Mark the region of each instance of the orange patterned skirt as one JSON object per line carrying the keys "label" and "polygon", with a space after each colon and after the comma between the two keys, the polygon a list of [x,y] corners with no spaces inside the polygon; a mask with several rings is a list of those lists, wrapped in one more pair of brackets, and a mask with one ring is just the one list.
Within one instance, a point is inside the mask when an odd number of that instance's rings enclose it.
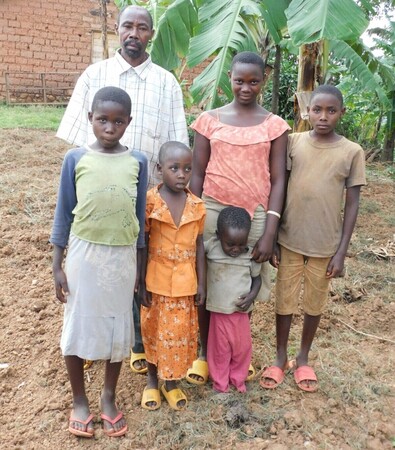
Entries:
{"label": "orange patterned skirt", "polygon": [[197,355],[197,345],[198,323],[197,308],[194,302],[194,296],[178,297],[167,297],[152,293],[152,305],[148,308],[141,305],[141,328],[144,347],[147,361],[157,366],[158,372],[158,377],[164,380],[178,380],[184,378],[188,369],[190,368]]}

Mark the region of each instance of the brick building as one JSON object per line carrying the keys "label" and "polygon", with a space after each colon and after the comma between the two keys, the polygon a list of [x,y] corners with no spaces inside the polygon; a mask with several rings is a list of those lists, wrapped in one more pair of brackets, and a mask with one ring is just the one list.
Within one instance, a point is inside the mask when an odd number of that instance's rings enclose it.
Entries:
{"label": "brick building", "polygon": [[[102,24],[99,0],[37,0],[32,3],[21,0],[0,0],[0,102],[17,103],[67,103],[78,77],[86,67],[92,63],[103,59]],[[107,36],[109,55],[111,57],[119,46],[118,36],[114,33],[114,25],[117,18],[118,10],[113,0],[107,0]],[[184,70],[182,77],[188,87],[192,81],[208,65],[209,61],[193,68]]]}
{"label": "brick building", "polygon": [[[0,0],[0,101],[32,103],[47,101],[48,102],[66,102],[71,93],[78,75],[91,63],[102,58],[102,49],[100,5],[99,0],[37,0],[33,3],[22,0]],[[107,0],[108,41],[110,54],[119,43],[114,31],[114,25],[117,15],[117,8],[112,0]]]}

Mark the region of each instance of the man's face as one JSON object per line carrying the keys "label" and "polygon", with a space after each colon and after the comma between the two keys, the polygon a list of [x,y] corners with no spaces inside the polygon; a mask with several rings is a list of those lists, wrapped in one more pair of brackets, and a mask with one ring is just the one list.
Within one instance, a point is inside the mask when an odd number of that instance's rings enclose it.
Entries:
{"label": "man's face", "polygon": [[148,12],[143,7],[133,7],[133,6],[126,9],[119,18],[119,24],[114,25],[119,35],[120,43],[122,47],[121,52],[125,59],[133,61],[142,59],[149,41],[153,37],[154,33]]}

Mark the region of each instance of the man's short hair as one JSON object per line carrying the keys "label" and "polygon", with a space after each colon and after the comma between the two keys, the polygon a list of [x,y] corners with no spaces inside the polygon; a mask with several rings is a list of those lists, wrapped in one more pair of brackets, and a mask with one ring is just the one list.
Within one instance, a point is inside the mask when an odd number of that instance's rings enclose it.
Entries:
{"label": "man's short hair", "polygon": [[149,20],[149,24],[152,31],[153,27],[153,19],[151,13],[145,8],[141,6],[135,5],[128,5],[124,6],[120,9],[118,14],[117,21],[118,27],[120,23],[120,19],[122,15],[125,10],[131,7],[140,9],[145,11]]}

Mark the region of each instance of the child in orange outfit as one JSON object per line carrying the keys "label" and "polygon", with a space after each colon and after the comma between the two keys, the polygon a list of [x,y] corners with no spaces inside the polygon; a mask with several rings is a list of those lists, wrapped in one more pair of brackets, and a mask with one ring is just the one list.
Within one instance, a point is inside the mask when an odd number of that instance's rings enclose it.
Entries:
{"label": "child in orange outfit", "polygon": [[197,313],[197,305],[203,304],[205,299],[205,256],[203,242],[203,231],[206,212],[203,201],[186,189],[191,176],[192,162],[192,151],[181,142],[167,142],[162,146],[159,154],[158,171],[162,176],[163,183],[147,192],[146,223],[146,241],[148,261],[146,267],[146,277],[142,273],[141,300],[141,326],[148,367],[148,375],[147,386],[143,393],[141,405],[144,409],[154,410],[159,408],[161,403],[158,385],[158,377],[165,380],[160,390],[172,409],[179,410],[185,408],[187,401],[185,394],[177,387],[177,380],[184,378],[196,355],[198,322]]}

